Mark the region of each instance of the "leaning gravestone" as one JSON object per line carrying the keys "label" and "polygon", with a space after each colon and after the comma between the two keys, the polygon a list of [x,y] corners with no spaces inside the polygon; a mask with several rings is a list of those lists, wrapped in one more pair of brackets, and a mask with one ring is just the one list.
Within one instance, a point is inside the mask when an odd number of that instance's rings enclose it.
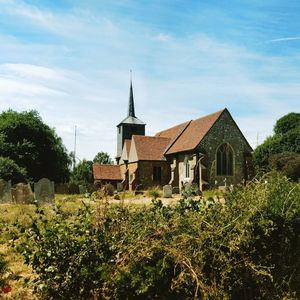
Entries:
{"label": "leaning gravestone", "polygon": [[12,202],[11,185],[11,181],[6,181],[2,179],[0,179],[0,203],[10,203]]}
{"label": "leaning gravestone", "polygon": [[163,186],[163,198],[172,198],[172,186],[170,185],[167,185]]}
{"label": "leaning gravestone", "polygon": [[124,184],[120,182],[118,183],[117,184],[117,190],[118,192],[122,192],[124,190],[123,185]]}
{"label": "leaning gravestone", "polygon": [[18,183],[20,184],[17,184],[11,189],[13,202],[17,204],[29,204],[34,202],[34,197],[31,189],[30,184]]}
{"label": "leaning gravestone", "polygon": [[54,182],[53,182],[46,178],[42,178],[36,183],[34,183],[34,190],[35,198],[37,202],[53,202],[53,201],[55,197],[54,186]]}

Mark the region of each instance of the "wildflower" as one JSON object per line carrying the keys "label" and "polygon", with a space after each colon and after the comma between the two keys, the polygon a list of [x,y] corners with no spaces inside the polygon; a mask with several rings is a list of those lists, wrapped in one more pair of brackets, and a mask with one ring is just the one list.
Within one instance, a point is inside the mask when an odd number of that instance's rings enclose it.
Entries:
{"label": "wildflower", "polygon": [[12,291],[12,290],[11,286],[7,285],[3,287],[2,290],[3,293],[8,293]]}

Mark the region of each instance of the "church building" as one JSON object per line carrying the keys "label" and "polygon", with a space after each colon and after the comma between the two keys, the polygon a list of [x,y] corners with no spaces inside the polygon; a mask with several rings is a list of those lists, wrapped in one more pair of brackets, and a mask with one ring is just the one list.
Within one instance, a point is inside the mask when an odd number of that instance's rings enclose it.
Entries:
{"label": "church building", "polygon": [[180,189],[186,184],[196,183],[201,191],[205,188],[239,184],[249,179],[252,166],[252,149],[231,115],[226,108],[195,120],[190,120],[159,132],[154,136],[145,136],[145,123],[136,117],[134,105],[133,90],[131,81],[130,86],[128,113],[126,118],[117,125],[117,154],[116,159],[117,165],[107,165],[93,164],[94,179],[99,180],[103,183],[122,183],[125,189],[133,190],[140,189],[144,190],[154,186],[161,186],[169,184]]}

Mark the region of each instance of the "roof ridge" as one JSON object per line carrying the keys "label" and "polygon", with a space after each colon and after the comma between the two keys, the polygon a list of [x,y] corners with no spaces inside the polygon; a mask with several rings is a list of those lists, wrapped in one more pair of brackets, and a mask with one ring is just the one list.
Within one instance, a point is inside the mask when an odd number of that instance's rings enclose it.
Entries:
{"label": "roof ridge", "polygon": [[[171,144],[170,142],[170,146],[169,144],[164,152],[164,154],[170,149],[179,138],[191,123],[194,120],[191,120],[184,123],[187,123],[185,127],[183,129],[175,138]],[[182,124],[184,124],[183,122]]]}
{"label": "roof ridge", "polygon": [[162,139],[166,139],[170,140],[170,138],[166,137],[152,136],[137,135],[132,135],[132,137],[145,138],[149,138]]}
{"label": "roof ridge", "polygon": [[213,115],[220,114],[220,115],[226,110],[228,109],[226,108],[223,109],[210,114],[206,115],[203,116],[193,120],[191,121],[196,121],[202,119],[213,116]]}
{"label": "roof ridge", "polygon": [[156,133],[155,136],[167,131],[183,125],[191,121],[186,121],[184,122],[183,122],[179,124],[175,125],[164,130],[162,130]]}

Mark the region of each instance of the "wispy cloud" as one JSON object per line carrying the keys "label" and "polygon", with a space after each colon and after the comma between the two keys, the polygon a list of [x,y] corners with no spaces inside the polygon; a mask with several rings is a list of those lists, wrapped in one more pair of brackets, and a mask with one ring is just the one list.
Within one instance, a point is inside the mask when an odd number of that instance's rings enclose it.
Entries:
{"label": "wispy cloud", "polygon": [[268,40],[268,42],[274,42],[272,43],[277,42],[283,42],[296,40],[300,40],[300,36],[298,37],[290,37],[280,38]]}

